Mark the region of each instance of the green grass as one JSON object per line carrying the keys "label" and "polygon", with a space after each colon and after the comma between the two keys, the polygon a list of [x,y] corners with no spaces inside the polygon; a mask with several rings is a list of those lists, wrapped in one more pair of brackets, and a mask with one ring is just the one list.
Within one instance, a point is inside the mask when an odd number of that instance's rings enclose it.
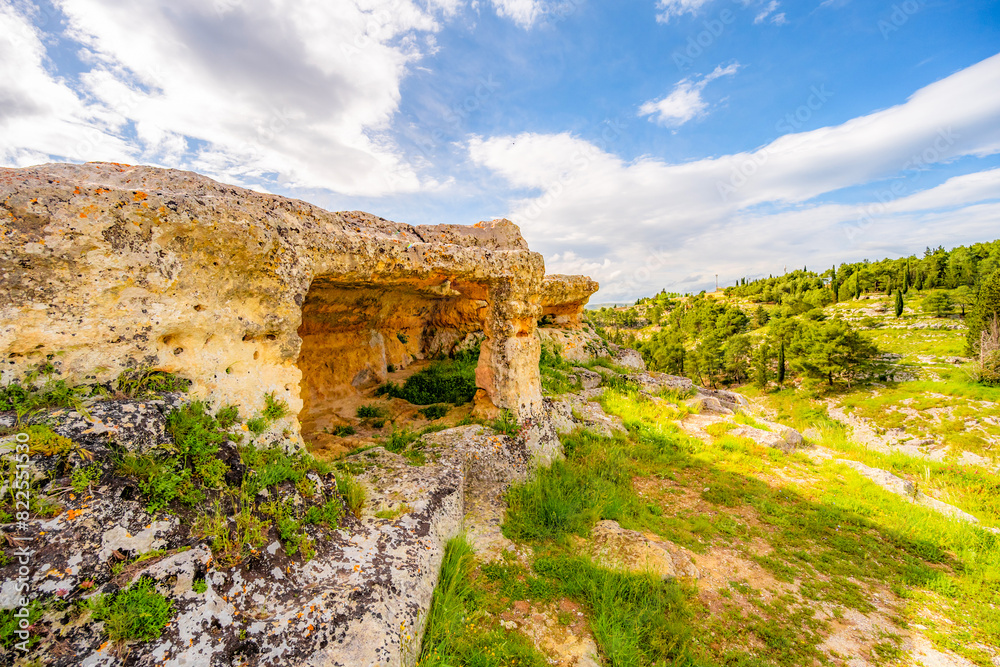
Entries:
{"label": "green grass", "polygon": [[337,471],[336,476],[338,490],[344,500],[348,509],[356,518],[360,518],[367,495],[366,489],[347,469]]}
{"label": "green grass", "polygon": [[512,436],[517,436],[521,430],[516,416],[511,410],[503,410],[497,418],[489,422],[489,426],[497,432],[503,435]]}
{"label": "green grass", "polygon": [[386,419],[390,417],[390,415],[387,409],[376,404],[367,404],[358,407],[356,410],[356,417],[363,419]]}
{"label": "green grass", "polygon": [[174,392],[186,392],[192,384],[190,380],[183,379],[171,373],[147,368],[124,370],[114,382],[114,388],[125,397],[135,399],[153,399],[161,397],[163,393]]}
{"label": "green grass", "polygon": [[265,395],[265,408],[262,412],[263,417],[270,421],[274,421],[283,418],[289,414],[289,410],[287,401],[276,399],[273,392]]}
{"label": "green grass", "polygon": [[691,666],[707,664],[695,655],[694,646],[693,609],[690,602],[692,591],[686,590],[677,582],[668,582],[648,574],[629,574],[600,568],[585,558],[562,553],[539,556],[534,563],[534,571],[556,583],[557,594],[579,601],[588,608],[593,634],[611,666],[635,667],[658,665]]}
{"label": "green grass", "polygon": [[[1000,573],[1000,538],[979,527],[957,522],[878,488],[852,470],[830,462],[815,463],[801,454],[789,456],[725,434],[710,445],[680,435],[669,421],[674,408],[642,399],[637,393],[608,390],[602,400],[605,410],[622,418],[630,433],[611,440],[580,431],[564,438],[567,460],[540,470],[534,478],[509,490],[504,534],[516,541],[533,543],[537,557],[532,574],[495,583],[514,597],[533,597],[526,589],[532,577],[552,580],[557,592],[587,605],[594,634],[610,664],[648,665],[673,664],[777,665],[790,667],[828,659],[819,648],[831,625],[816,614],[820,608],[872,613],[872,595],[889,588],[902,602],[897,623],[921,623],[930,639],[984,667],[991,662],[980,646],[1000,645],[1000,611],[997,607]],[[595,520],[613,518],[627,528],[651,532],[701,553],[717,546],[733,549],[781,582],[796,583],[792,593],[762,592],[756,582],[736,582],[710,612],[683,586],[658,591],[640,576],[604,571],[583,557],[569,535],[585,536]],[[924,469],[925,482],[952,494],[951,501],[990,512],[983,520],[995,521],[998,476],[941,463]],[[837,433],[835,424],[816,403],[791,397],[781,406],[784,414],[794,413],[801,425],[822,427],[825,441]],[[905,475],[917,475],[919,462],[901,457],[862,459]],[[900,651],[900,638],[889,635],[872,644],[873,659],[883,663]],[[809,481],[792,485],[771,482],[776,468]],[[634,486],[638,478],[665,485],[640,497]],[[842,452],[854,459],[859,452],[843,443]],[[698,499],[703,505],[693,507],[690,500],[674,504],[681,497]],[[745,652],[747,645],[755,647],[752,661]],[[933,622],[944,616],[949,625]]]}
{"label": "green grass", "polygon": [[[448,541],[441,568],[438,584],[435,588],[417,666],[424,667],[543,667],[548,663],[526,637],[518,633],[509,633],[500,627],[495,614],[487,615],[484,606],[488,606],[488,589],[473,577],[475,563],[471,547],[463,536]],[[413,638],[402,629],[404,645],[413,642]]]}
{"label": "green grass", "polygon": [[103,632],[112,642],[119,643],[133,640],[148,641],[158,638],[173,615],[173,603],[155,590],[153,582],[147,578],[143,578],[126,589],[114,594],[100,596],[92,602],[93,618],[104,623]]}

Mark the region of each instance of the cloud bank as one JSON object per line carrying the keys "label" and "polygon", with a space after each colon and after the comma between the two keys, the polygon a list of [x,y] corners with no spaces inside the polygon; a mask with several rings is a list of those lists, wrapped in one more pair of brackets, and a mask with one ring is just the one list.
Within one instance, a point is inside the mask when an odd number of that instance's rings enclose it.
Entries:
{"label": "cloud bank", "polygon": [[[508,215],[520,225],[531,243],[550,257],[549,272],[589,272],[602,282],[602,299],[630,298],[668,286],[683,290],[710,286],[716,272],[729,280],[755,271],[769,273],[782,247],[796,263],[802,258],[824,265],[849,256],[888,254],[946,238],[977,240],[993,237],[1000,228],[1000,208],[997,169],[957,177],[929,190],[927,171],[933,165],[964,158],[984,157],[1000,152],[1000,54],[916,91],[905,103],[832,126],[783,136],[756,150],[678,164],[647,156],[627,162],[608,150],[570,134],[532,134],[472,139],[469,148],[471,161],[504,178],[513,187],[530,194],[515,201]],[[872,183],[869,201],[849,206],[815,201],[840,189]],[[688,276],[674,284],[670,275]]]}

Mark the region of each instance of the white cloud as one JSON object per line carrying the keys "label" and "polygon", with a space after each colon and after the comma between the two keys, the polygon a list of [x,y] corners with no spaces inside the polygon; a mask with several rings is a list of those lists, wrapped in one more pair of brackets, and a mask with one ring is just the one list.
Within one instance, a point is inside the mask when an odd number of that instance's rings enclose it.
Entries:
{"label": "white cloud", "polygon": [[[601,299],[628,298],[669,286],[675,275],[692,279],[684,289],[710,285],[716,272],[734,278],[756,269],[766,274],[785,261],[825,264],[851,256],[876,256],[948,238],[957,243],[995,237],[1000,225],[1000,169],[955,178],[935,188],[926,190],[927,170],[942,162],[1000,153],[1000,58],[999,54],[917,91],[905,103],[830,127],[784,136],[757,150],[679,164],[645,156],[630,162],[571,134],[545,135],[532,134],[472,140],[470,158],[508,180],[513,186],[536,193],[513,203],[509,216],[520,224],[531,245],[550,256],[559,252],[558,270],[569,272],[598,264],[591,274],[604,282]],[[809,204],[809,200],[840,189],[871,183],[870,203],[858,205]]]}
{"label": "white cloud", "polygon": [[[47,73],[41,36],[6,3],[0,5],[2,66],[0,98],[24,100],[17,106],[4,105],[6,116],[0,159],[7,164],[46,159],[109,159],[141,161],[199,170],[231,182],[252,184],[269,179],[278,187],[326,188],[347,195],[374,195],[414,191],[426,185],[386,136],[400,100],[400,85],[410,68],[432,44],[426,40],[440,29],[440,20],[457,12],[462,0],[340,0],[298,0],[292,12],[284,0],[159,0],[134,4],[111,0],[56,0],[68,20],[64,38],[79,42],[88,67],[73,86]],[[127,141],[120,133],[133,130]]]}
{"label": "white cloud", "polygon": [[656,16],[657,23],[668,23],[671,18],[680,16],[685,13],[689,13],[695,15],[708,0],[657,0],[656,7],[659,11]]}
{"label": "white cloud", "polygon": [[86,104],[65,82],[49,73],[46,52],[39,33],[25,15],[17,12],[12,5],[4,3],[0,5],[0,159],[5,165],[22,166],[47,161],[50,155],[66,154],[66,151],[95,153],[109,160],[128,161],[135,157],[135,151],[117,135],[124,124],[124,118],[102,107]]}
{"label": "white cloud", "polygon": [[704,115],[707,110],[708,106],[701,94],[705,86],[710,82],[722,76],[734,75],[740,67],[739,63],[734,63],[724,68],[719,66],[712,72],[699,80],[694,80],[686,78],[677,83],[671,93],[659,100],[650,100],[641,105],[639,112],[640,117],[651,116],[651,120],[663,125],[679,126],[697,117]]}
{"label": "white cloud", "polygon": [[491,0],[499,16],[509,18],[522,28],[530,28],[541,14],[543,9],[540,0]]}
{"label": "white cloud", "polygon": [[780,25],[786,23],[785,15],[783,12],[772,16],[773,13],[779,8],[780,4],[777,0],[771,0],[768,4],[761,9],[754,19],[754,24],[759,24],[771,17],[771,22]]}

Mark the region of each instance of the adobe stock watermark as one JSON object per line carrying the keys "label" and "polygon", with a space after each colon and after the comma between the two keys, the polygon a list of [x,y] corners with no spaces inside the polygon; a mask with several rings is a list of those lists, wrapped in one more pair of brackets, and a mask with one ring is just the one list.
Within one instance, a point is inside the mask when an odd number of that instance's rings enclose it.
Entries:
{"label": "adobe stock watermark", "polygon": [[[811,86],[809,94],[804,103],[791,112],[787,113],[776,122],[775,129],[782,134],[789,134],[799,130],[825,105],[828,100],[834,96],[833,92],[827,89],[825,84]],[[748,183],[752,178],[770,159],[771,152],[768,146],[760,150],[750,154],[738,165],[733,168],[728,181],[717,181],[716,186],[720,197],[723,202],[728,202],[731,195]]]}
{"label": "adobe stock watermark", "polygon": [[689,36],[684,46],[674,51],[671,57],[678,69],[683,72],[691,69],[695,61],[716,43],[723,34],[728,26],[735,22],[736,17],[734,12],[726,7],[715,18],[702,21],[703,30]]}
{"label": "adobe stock watermark", "polygon": [[905,0],[898,4],[893,4],[891,12],[887,19],[881,19],[877,22],[877,26],[884,40],[888,40],[892,34],[901,29],[910,19],[914,15],[920,11],[925,5],[925,0]]}
{"label": "adobe stock watermark", "polygon": [[859,235],[865,232],[874,224],[876,216],[886,213],[893,202],[908,194],[912,184],[926,171],[930,170],[930,165],[940,160],[961,137],[949,128],[939,129],[935,138],[929,146],[922,151],[914,154],[902,164],[900,170],[905,174],[903,178],[895,180],[888,188],[876,192],[875,197],[878,201],[865,205],[854,223],[843,228],[849,241],[854,242]]}
{"label": "adobe stock watermark", "polygon": [[14,459],[16,473],[10,485],[10,490],[14,493],[16,526],[19,534],[13,541],[16,546],[14,550],[6,552],[18,565],[14,591],[17,595],[13,612],[13,618],[16,628],[13,633],[15,639],[14,650],[23,654],[28,652],[31,633],[30,601],[33,550],[20,545],[21,541],[29,541],[34,538],[26,535],[30,513],[31,490],[30,485],[30,435],[22,431],[15,436],[16,445]]}
{"label": "adobe stock watermark", "polygon": [[587,170],[596,158],[603,154],[608,152],[609,147],[623,135],[626,127],[619,119],[604,120],[605,127],[602,131],[600,139],[595,143],[588,142],[585,147],[577,151],[570,159],[573,169],[561,175],[545,186],[543,194],[539,197],[533,200],[523,215],[526,219],[535,220],[548,208],[564,194],[566,187],[575,176]]}

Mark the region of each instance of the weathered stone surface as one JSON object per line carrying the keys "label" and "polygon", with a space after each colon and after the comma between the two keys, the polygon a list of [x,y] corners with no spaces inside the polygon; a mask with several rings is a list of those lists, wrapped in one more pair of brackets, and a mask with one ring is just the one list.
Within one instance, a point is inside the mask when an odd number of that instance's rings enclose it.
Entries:
{"label": "weathered stone surface", "polygon": [[703,413],[713,413],[726,415],[730,415],[734,414],[732,410],[724,406],[720,400],[711,396],[698,395],[686,401],[686,403],[698,412]]}
{"label": "weathered stone surface", "polygon": [[620,417],[606,414],[600,404],[595,401],[591,401],[581,394],[569,394],[555,398],[546,398],[543,402],[549,413],[547,418],[558,433],[568,433],[577,428],[586,428],[606,437],[612,437],[617,433],[627,432]]}
{"label": "weathered stone surface", "polygon": [[585,307],[591,295],[599,289],[598,283],[585,276],[552,274],[544,277],[540,296],[543,318],[550,320],[556,327],[571,328],[579,328],[582,324],[582,315]]}
{"label": "weathered stone surface", "polygon": [[745,425],[741,425],[728,433],[734,436],[747,438],[762,446],[774,448],[778,449],[786,453],[793,451],[794,447],[781,436],[777,433]]}
{"label": "weathered stone surface", "polygon": [[685,377],[677,376],[651,371],[645,371],[647,372],[631,374],[626,377],[631,380],[637,383],[646,391],[654,394],[664,390],[671,389],[683,391],[690,391],[694,386],[693,381]]}
{"label": "weathered stone surface", "polygon": [[[140,645],[143,659],[167,666],[197,665],[325,665],[340,667],[384,667],[414,664],[447,539],[459,533],[466,515],[480,535],[498,536],[503,513],[502,494],[509,484],[527,478],[533,458],[525,437],[501,436],[477,425],[424,436],[425,465],[415,466],[405,458],[378,448],[347,458],[368,493],[359,520],[347,513],[340,528],[315,541],[316,556],[310,561],[288,556],[272,526],[268,538],[272,543],[234,567],[222,567],[212,560],[211,551],[191,525],[192,516],[150,515],[126,480],[111,476],[91,492],[61,495],[62,509],[55,518],[31,520],[18,534],[31,548],[30,598],[51,600],[55,597],[73,600],[115,590],[147,575],[174,604],[175,617],[159,639]],[[100,624],[51,610],[38,625],[51,666],[122,664],[100,634]],[[17,560],[1,568],[0,608],[13,608],[17,602]],[[334,476],[311,475],[321,498],[338,498]],[[110,564],[161,549],[167,552],[113,574]],[[271,493],[279,501],[305,502],[288,482]],[[94,462],[110,470],[109,453],[101,449]],[[204,579],[207,591],[196,593],[193,582]]]}
{"label": "weathered stone surface", "polygon": [[610,357],[610,352],[606,343],[593,331],[586,328],[563,329],[552,327],[540,327],[536,332],[542,344],[550,344],[568,361],[578,363],[585,363],[599,357]]}
{"label": "weathered stone surface", "polygon": [[642,371],[646,370],[646,365],[640,353],[633,349],[610,344],[609,347],[611,352],[610,357],[617,364],[625,368]]}
{"label": "weathered stone surface", "polygon": [[602,520],[593,527],[590,537],[590,546],[596,561],[607,567],[634,572],[648,572],[665,579],[680,577],[698,578],[699,573],[690,555],[681,547],[635,531],[623,529],[616,521]]}
{"label": "weathered stone surface", "polygon": [[585,368],[577,367],[572,368],[572,372],[581,383],[584,390],[593,389],[599,387],[604,379],[601,374]]}
{"label": "weathered stone surface", "polygon": [[485,333],[477,376],[483,406],[528,412],[541,401],[537,367],[539,343],[535,335],[544,270],[541,256],[528,250],[515,225],[503,219],[471,226],[407,226],[362,213],[331,213],[305,203],[225,185],[189,172],[101,163],[0,169],[0,342],[5,357],[4,380],[20,376],[52,354],[59,353],[62,376],[72,383],[110,380],[127,367],[148,366],[176,373],[193,381],[193,395],[238,405],[245,415],[259,411],[268,392],[288,402],[292,412],[285,426],[297,431],[296,416],[332,397],[384,379],[386,364],[403,365],[427,351],[433,341],[458,340],[477,330]]}

